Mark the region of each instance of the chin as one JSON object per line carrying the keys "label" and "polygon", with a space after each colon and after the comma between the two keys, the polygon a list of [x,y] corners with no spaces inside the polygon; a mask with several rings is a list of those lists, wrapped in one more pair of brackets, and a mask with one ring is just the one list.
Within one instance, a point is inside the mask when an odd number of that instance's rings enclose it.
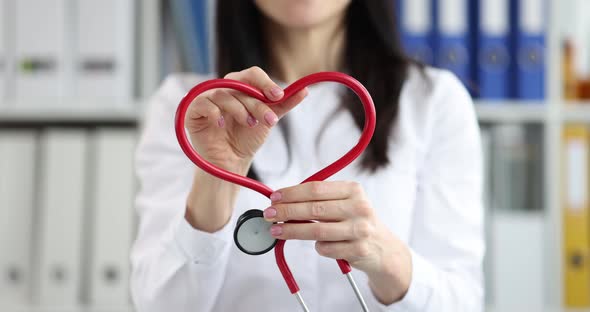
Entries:
{"label": "chin", "polygon": [[352,0],[254,0],[257,6],[265,16],[274,22],[288,28],[310,28],[328,21],[337,16],[340,16],[347,8]]}

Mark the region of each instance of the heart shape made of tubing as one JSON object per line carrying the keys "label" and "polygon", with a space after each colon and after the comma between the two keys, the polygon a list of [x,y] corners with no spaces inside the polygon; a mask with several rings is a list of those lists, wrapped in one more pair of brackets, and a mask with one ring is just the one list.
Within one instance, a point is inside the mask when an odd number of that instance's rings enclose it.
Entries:
{"label": "heart shape made of tubing", "polygon": [[[317,172],[301,182],[322,181],[335,174],[355,160],[367,147],[374,133],[376,122],[376,114],[373,101],[369,93],[361,83],[352,77],[338,72],[320,72],[309,75],[298,80],[285,89],[283,98],[279,101],[270,101],[260,90],[239,81],[228,79],[215,79],[202,82],[191,89],[182,99],[177,109],[175,119],[175,132],[181,148],[188,158],[201,169],[216,177],[251,189],[269,198],[273,191],[271,188],[260,182],[228,171],[210,163],[199,155],[192,146],[185,130],[185,121],[187,110],[195,98],[206,91],[219,88],[233,89],[244,93],[270,106],[280,103],[307,86],[322,82],[334,82],[342,84],[351,89],[360,99],[364,108],[365,119],[362,133],[356,145],[345,154],[331,164]],[[275,248],[275,256],[280,270],[292,293],[296,293],[299,289],[285,261],[283,252],[284,240],[279,240]],[[339,259],[338,264],[341,270],[345,274],[351,271],[350,265],[344,260]]]}

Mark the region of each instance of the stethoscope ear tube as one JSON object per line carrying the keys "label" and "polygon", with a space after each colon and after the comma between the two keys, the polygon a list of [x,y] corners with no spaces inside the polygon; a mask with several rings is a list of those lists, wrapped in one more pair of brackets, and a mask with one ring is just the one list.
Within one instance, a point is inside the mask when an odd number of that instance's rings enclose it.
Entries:
{"label": "stethoscope ear tube", "polygon": [[[285,240],[279,240],[274,247],[275,251],[275,259],[281,273],[291,293],[295,295],[302,308],[302,311],[309,312],[304,300],[300,292],[300,289],[285,259],[284,250]],[[364,312],[368,312],[369,310],[367,305],[352,275],[352,269],[350,265],[347,261],[341,259],[337,259],[338,265],[342,273],[346,276],[348,281]],[[312,221],[289,221],[289,223],[308,223]]]}
{"label": "stethoscope ear tube", "polygon": [[[178,141],[182,150],[193,163],[206,172],[216,177],[251,189],[267,197],[271,195],[272,189],[261,182],[227,171],[210,163],[201,157],[192,146],[185,129],[185,120],[188,109],[198,95],[209,90],[219,88],[228,88],[242,92],[269,105],[278,104],[268,100],[260,90],[239,81],[227,79],[214,79],[199,84],[191,89],[182,99],[177,109],[175,117],[175,130]],[[364,86],[357,80],[345,74],[337,72],[322,72],[309,75],[295,82],[284,90],[284,98],[288,98],[309,85],[321,82],[334,82],[343,84],[353,91],[360,99],[364,109],[365,119],[363,130],[357,144],[349,151],[334,162],[306,179],[302,183],[325,180],[336,173],[356,159],[367,147],[374,133],[376,124],[376,112],[371,96]],[[260,210],[249,210],[238,219],[234,235],[234,240],[238,248],[247,254],[256,255],[266,253],[274,247],[276,260],[278,265],[290,291],[296,295],[304,310],[309,312],[299,292],[299,288],[285,261],[283,250],[285,241],[269,238],[268,228],[273,225],[265,221]],[[342,272],[346,274],[364,311],[369,311],[352,277],[350,265],[344,260],[336,260]]]}

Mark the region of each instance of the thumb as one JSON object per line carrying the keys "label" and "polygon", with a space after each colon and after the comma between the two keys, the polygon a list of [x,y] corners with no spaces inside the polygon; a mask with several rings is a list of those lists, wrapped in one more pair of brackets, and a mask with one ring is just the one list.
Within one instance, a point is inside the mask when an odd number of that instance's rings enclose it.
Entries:
{"label": "thumb", "polygon": [[270,107],[277,116],[280,119],[296,106],[303,101],[303,100],[308,94],[308,88],[304,88],[299,91],[288,98],[284,101],[270,106]]}

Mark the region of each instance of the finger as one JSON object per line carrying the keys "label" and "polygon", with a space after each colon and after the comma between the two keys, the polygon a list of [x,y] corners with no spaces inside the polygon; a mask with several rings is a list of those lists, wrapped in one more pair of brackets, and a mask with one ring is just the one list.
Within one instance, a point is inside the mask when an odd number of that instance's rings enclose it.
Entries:
{"label": "finger", "polygon": [[273,101],[277,101],[281,99],[284,95],[284,90],[275,83],[272,80],[264,70],[257,66],[254,66],[247,69],[243,70],[239,72],[234,72],[227,74],[224,78],[237,80],[248,84],[261,90],[265,95],[269,99]]}
{"label": "finger", "polygon": [[287,203],[313,201],[335,200],[361,197],[363,190],[361,185],[355,182],[341,181],[314,181],[278,190],[271,194],[270,198],[273,203]]}
{"label": "finger", "polygon": [[269,106],[262,102],[254,98],[248,96],[242,93],[236,91],[231,94],[240,101],[246,108],[251,115],[257,120],[263,121],[266,126],[272,127],[278,122],[278,118],[276,114]]}
{"label": "finger", "polygon": [[264,210],[264,216],[267,221],[274,222],[282,222],[292,220],[308,220],[331,221],[341,221],[347,219],[361,217],[370,217],[372,209],[367,201],[358,199],[350,200],[313,201],[308,202],[276,204]]}
{"label": "finger", "polygon": [[292,239],[303,240],[326,241],[342,241],[355,239],[353,222],[336,222],[332,223],[322,222],[317,222],[313,223],[285,223],[273,225],[270,230],[272,236],[279,239],[287,240]]}
{"label": "finger", "polygon": [[197,97],[190,106],[190,108],[187,113],[186,118],[188,120],[195,120],[204,119],[207,121],[202,125],[208,125],[222,127],[224,126],[225,122],[224,118],[221,111],[219,107],[212,102],[209,98],[205,97]]}
{"label": "finger", "polygon": [[304,88],[290,97],[282,103],[274,104],[270,106],[254,98],[248,96],[240,92],[233,93],[234,96],[240,100],[251,114],[258,120],[262,120],[267,126],[271,127],[275,125],[278,121],[281,118],[305,99],[308,94],[308,89]]}
{"label": "finger", "polygon": [[353,262],[361,258],[365,258],[369,256],[371,250],[367,242],[362,240],[355,240],[353,241],[346,241],[332,242],[320,241],[316,242],[315,247],[316,251],[322,256],[334,259],[345,259]]}
{"label": "finger", "polygon": [[209,100],[219,107],[223,111],[228,113],[239,124],[246,127],[251,127],[256,125],[256,121],[252,118],[242,103],[236,98],[226,90],[218,89],[213,92],[208,96]]}
{"label": "finger", "polygon": [[291,110],[303,101],[308,94],[308,88],[304,88],[291,96],[287,99],[284,102],[272,105],[271,108],[275,113],[279,119],[281,118]]}

